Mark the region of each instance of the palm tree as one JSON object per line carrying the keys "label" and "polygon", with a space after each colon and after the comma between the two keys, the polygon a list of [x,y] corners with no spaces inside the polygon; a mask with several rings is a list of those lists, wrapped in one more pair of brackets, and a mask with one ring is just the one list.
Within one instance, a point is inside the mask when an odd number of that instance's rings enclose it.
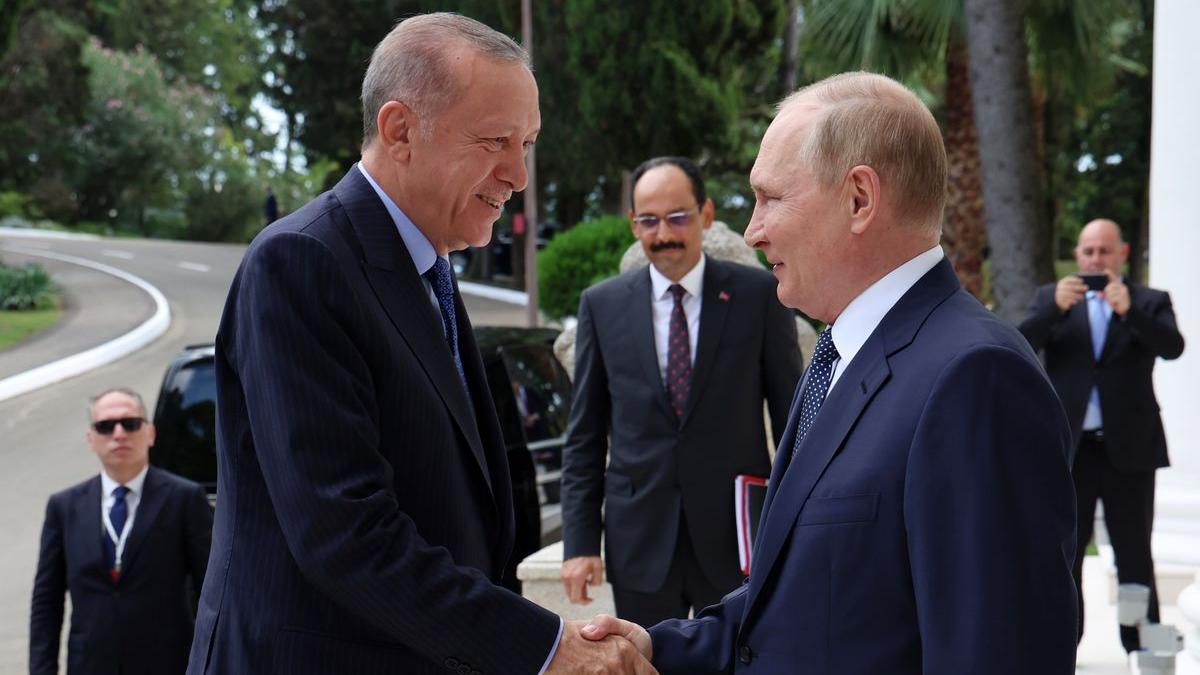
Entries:
{"label": "palm tree", "polygon": [[[935,105],[940,118],[948,157],[949,182],[942,241],[965,288],[980,298],[983,292],[982,265],[986,241],[991,243],[995,260],[1005,248],[1003,232],[985,232],[983,186],[963,20],[963,0],[804,0],[803,51],[810,76],[817,77],[854,68],[882,72],[903,81]],[[1026,28],[1033,45],[1035,99],[1068,108],[1089,100],[1097,89],[1107,85],[1112,63],[1100,57],[1097,35],[1107,31],[1121,10],[1118,0],[1042,0],[1028,14]],[[1023,289],[1010,290],[1011,276],[994,274],[996,283],[991,296],[1017,297]],[[1049,252],[1050,231],[1046,223],[1034,219],[1029,239],[1046,242]],[[1041,183],[1041,162],[1013,168],[1033,172]],[[1033,115],[1039,130],[1047,106],[1042,104]],[[1031,271],[1030,282],[1039,276]],[[1053,75],[1064,73],[1056,82]]]}

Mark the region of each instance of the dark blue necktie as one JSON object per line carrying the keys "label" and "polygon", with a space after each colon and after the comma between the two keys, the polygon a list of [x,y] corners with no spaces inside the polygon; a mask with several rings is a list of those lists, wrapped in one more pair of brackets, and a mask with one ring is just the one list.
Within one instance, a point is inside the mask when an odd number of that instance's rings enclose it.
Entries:
{"label": "dark blue necktie", "polygon": [[[123,531],[128,515],[128,508],[125,497],[129,493],[130,489],[122,485],[114,489],[112,494],[114,501],[109,513],[109,520],[118,539]],[[106,567],[109,571],[115,571],[116,551],[116,543],[106,531],[103,539]]]}
{"label": "dark blue necktie", "polygon": [[459,349],[456,315],[454,300],[454,289],[452,272],[449,264],[445,259],[437,257],[433,266],[424,275],[431,285],[439,303],[444,326],[446,339],[458,373],[469,398],[469,393]]}
{"label": "dark blue necktie", "polygon": [[834,362],[840,357],[833,342],[831,328],[827,328],[819,336],[809,368],[807,378],[802,395],[801,407],[793,451],[793,458],[811,427],[827,393],[831,380]]}

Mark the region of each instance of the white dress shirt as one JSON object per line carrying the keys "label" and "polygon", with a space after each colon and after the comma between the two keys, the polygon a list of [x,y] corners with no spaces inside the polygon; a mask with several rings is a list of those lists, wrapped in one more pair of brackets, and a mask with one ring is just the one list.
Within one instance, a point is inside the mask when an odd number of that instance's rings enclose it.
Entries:
{"label": "white dress shirt", "polygon": [[148,471],[148,464],[132,479],[123,485],[130,491],[125,495],[127,515],[122,532],[115,532],[110,517],[110,511],[115,502],[114,490],[121,485],[102,470],[100,474],[101,484],[101,502],[102,536],[111,537],[115,542],[115,559],[119,566],[129,534],[132,530],[137,508],[142,497],[144,481]]}
{"label": "white dress shirt", "polygon": [[940,244],[935,246],[904,263],[871,285],[848,304],[831,328],[834,345],[840,357],[834,363],[829,389],[830,393],[842,374],[888,312],[913,285],[945,257]]}
{"label": "white dress shirt", "polygon": [[[666,382],[670,320],[674,305],[674,297],[669,288],[675,284],[650,264],[652,318],[658,363],[662,380]],[[682,306],[687,320],[691,363],[695,363],[700,324],[704,272],[707,258],[702,254],[696,265],[677,282],[686,292],[682,299]]]}

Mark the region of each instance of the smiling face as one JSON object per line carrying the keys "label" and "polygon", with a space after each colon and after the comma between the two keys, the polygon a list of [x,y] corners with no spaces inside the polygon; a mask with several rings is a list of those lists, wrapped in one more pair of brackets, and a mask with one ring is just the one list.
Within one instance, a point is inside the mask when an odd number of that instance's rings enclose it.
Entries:
{"label": "smiling face", "polygon": [[461,47],[451,58],[462,97],[427,120],[418,120],[419,128],[409,130],[399,205],[430,240],[439,254],[488,243],[506,200],[527,186],[525,157],[540,128],[537,85],[531,73],[520,63],[499,61]]}
{"label": "smiling face", "polygon": [[846,203],[840,184],[825,187],[802,159],[805,140],[821,110],[815,105],[796,104],[785,108],[768,128],[750,177],[756,200],[755,208],[744,236],[746,244],[763,251],[779,283],[777,294],[783,305],[798,309],[815,318],[830,322],[843,307],[830,305],[839,298],[827,290],[837,275],[840,253],[850,246],[850,218],[852,210]]}
{"label": "smiling face", "polygon": [[[144,421],[137,431],[129,431],[120,424],[115,425],[111,434],[101,434],[93,428],[88,429],[86,437],[93,452],[97,455],[109,476],[120,482],[127,481],[141,471],[148,463],[148,454],[155,441],[155,429],[150,422]],[[135,399],[121,392],[109,392],[94,402],[91,412],[91,422],[129,418],[144,418],[145,414]]]}
{"label": "smiling face", "polygon": [[[632,232],[640,242],[647,257],[659,272],[672,281],[678,281],[698,263],[701,255],[704,230],[711,226],[713,219],[713,203],[707,198],[704,204],[697,204],[692,184],[686,173],[677,166],[665,164],[647,170],[636,183],[633,192],[633,210],[630,215]],[[658,221],[654,228],[638,223],[638,217],[656,216]],[[669,223],[668,216],[678,220],[678,224]]]}

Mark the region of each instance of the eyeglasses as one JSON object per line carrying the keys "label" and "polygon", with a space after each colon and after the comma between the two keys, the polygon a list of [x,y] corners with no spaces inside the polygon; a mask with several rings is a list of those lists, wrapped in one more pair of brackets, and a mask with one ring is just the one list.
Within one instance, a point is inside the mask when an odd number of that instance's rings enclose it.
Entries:
{"label": "eyeglasses", "polygon": [[693,213],[698,211],[700,207],[697,205],[685,210],[676,211],[661,217],[655,214],[644,214],[636,216],[633,221],[641,230],[650,231],[656,229],[662,221],[666,221],[668,225],[678,228],[687,226],[691,221]]}
{"label": "eyeglasses", "polygon": [[113,433],[117,424],[120,424],[123,429],[127,432],[138,432],[146,420],[140,417],[127,417],[125,418],[99,420],[92,423],[92,428],[98,433],[102,435],[109,435]]}

